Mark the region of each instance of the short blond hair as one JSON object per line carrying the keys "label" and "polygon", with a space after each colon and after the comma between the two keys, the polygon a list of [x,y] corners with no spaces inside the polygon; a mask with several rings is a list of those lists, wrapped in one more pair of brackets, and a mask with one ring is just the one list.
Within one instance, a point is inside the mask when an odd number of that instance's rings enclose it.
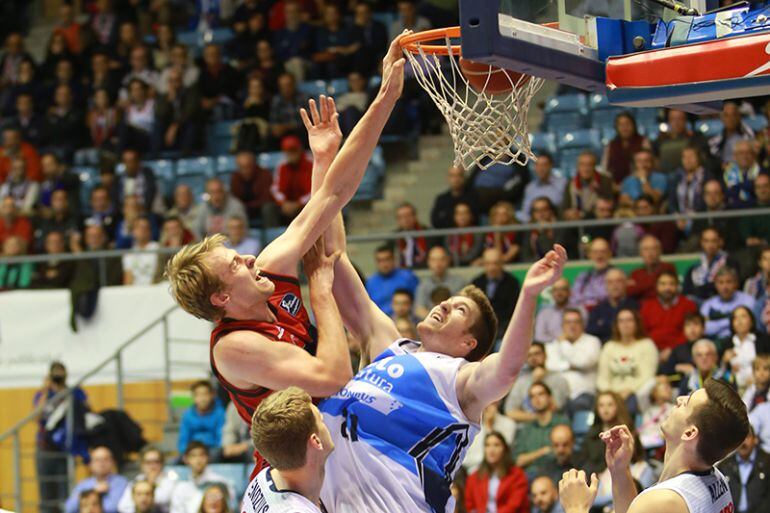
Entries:
{"label": "short blond hair", "polygon": [[211,295],[224,290],[224,284],[211,268],[205,257],[213,250],[224,245],[227,237],[217,234],[206,238],[197,243],[186,245],[171,258],[166,267],[165,274],[169,281],[172,296],[183,309],[196,317],[213,322],[218,321],[223,316],[223,309],[212,304],[210,299]]}
{"label": "short blond hair", "polygon": [[275,392],[260,403],[252,418],[251,429],[252,442],[259,453],[277,470],[288,470],[300,468],[305,465],[307,457],[307,441],[311,435],[317,431],[316,419],[312,409],[312,400],[309,394],[297,387],[290,387],[282,391]]}

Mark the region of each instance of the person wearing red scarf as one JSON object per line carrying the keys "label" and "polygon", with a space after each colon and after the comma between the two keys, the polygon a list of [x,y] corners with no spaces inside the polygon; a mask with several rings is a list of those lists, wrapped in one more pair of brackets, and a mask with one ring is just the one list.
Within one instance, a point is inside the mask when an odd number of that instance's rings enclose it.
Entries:
{"label": "person wearing red scarf", "polygon": [[599,197],[614,197],[615,187],[611,178],[598,172],[596,168],[597,162],[596,155],[590,150],[585,150],[578,157],[575,177],[569,182],[563,204],[564,218],[568,220],[575,220],[584,218],[587,214],[593,211],[594,205]]}

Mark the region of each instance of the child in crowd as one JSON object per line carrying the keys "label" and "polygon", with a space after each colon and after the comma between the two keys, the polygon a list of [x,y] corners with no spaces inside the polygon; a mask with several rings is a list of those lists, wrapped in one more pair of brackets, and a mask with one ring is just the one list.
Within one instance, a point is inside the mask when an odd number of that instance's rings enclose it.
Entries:
{"label": "child in crowd", "polygon": [[667,379],[659,379],[650,394],[650,398],[651,406],[644,412],[641,424],[639,428],[639,434],[640,440],[644,449],[655,449],[663,447],[665,443],[660,430],[660,425],[674,407],[672,386]]}
{"label": "child in crowd", "polygon": [[191,386],[193,397],[194,405],[185,412],[182,418],[179,432],[178,449],[180,454],[184,452],[191,441],[197,441],[206,445],[210,449],[221,448],[222,431],[225,421],[225,410],[215,398],[213,387],[209,381],[201,380]]}
{"label": "child in crowd", "polygon": [[756,356],[752,365],[753,377],[753,384],[747,387],[743,395],[743,400],[749,411],[753,410],[757,405],[770,401],[770,354],[760,354]]}

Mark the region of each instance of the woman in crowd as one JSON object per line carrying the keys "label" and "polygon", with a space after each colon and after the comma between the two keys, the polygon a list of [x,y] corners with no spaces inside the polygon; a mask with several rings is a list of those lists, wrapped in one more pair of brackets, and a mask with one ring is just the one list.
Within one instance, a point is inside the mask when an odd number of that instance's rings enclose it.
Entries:
{"label": "woman in crowd", "polygon": [[230,513],[230,508],[228,502],[228,493],[227,489],[224,485],[217,483],[211,485],[205,490],[198,513]]}
{"label": "woman in crowd", "polygon": [[[466,266],[470,264],[480,257],[483,250],[483,238],[480,234],[466,233],[464,234],[456,234],[447,236],[445,240],[445,246],[451,257],[454,266]],[[466,228],[474,226],[476,224],[471,206],[467,203],[461,202],[456,205],[454,211],[454,228]]]}
{"label": "woman in crowd", "polygon": [[731,311],[730,322],[732,337],[724,343],[726,350],[723,355],[723,363],[729,365],[740,389],[744,389],[752,383],[752,364],[757,354],[770,353],[770,337],[757,331],[754,314],[750,309],[744,306],[740,306]]}
{"label": "woman in crowd", "polygon": [[493,510],[499,513],[529,513],[528,481],[523,470],[515,465],[511,455],[511,451],[502,434],[492,431],[485,438],[484,459],[478,470],[468,477],[465,488],[465,505],[468,513],[486,513]]}
{"label": "woman in crowd", "polygon": [[650,407],[644,412],[641,424],[639,428],[639,434],[641,443],[644,449],[656,449],[664,447],[665,443],[660,430],[660,425],[674,407],[672,387],[668,379],[664,378],[657,381],[650,394]]}
{"label": "woman in crowd", "polygon": [[639,134],[635,118],[629,112],[620,112],[615,119],[616,137],[609,142],[604,152],[602,167],[613,179],[616,184],[620,184],[631,172],[631,165],[634,154],[643,148],[649,148],[649,142],[646,138]]}
{"label": "woman in crowd", "polygon": [[586,474],[599,473],[606,467],[605,456],[605,444],[599,437],[600,433],[620,424],[626,425],[629,429],[635,432],[634,422],[621,396],[615,392],[605,391],[598,394],[594,411],[594,422],[584,438],[577,461],[582,461]]}
{"label": "woman in crowd", "polygon": [[120,111],[115,107],[111,103],[108,91],[103,88],[95,90],[92,100],[92,104],[87,116],[87,123],[93,147],[97,148],[110,149],[115,148],[116,138],[116,134],[120,121]]}
{"label": "woman in crowd", "polygon": [[[520,249],[517,239],[517,232],[495,232],[486,234],[484,244],[486,248],[497,248],[503,255],[503,261],[507,264],[518,260]],[[489,219],[491,226],[503,226],[516,224],[515,209],[511,203],[505,201],[501,201],[493,205],[490,210]]]}

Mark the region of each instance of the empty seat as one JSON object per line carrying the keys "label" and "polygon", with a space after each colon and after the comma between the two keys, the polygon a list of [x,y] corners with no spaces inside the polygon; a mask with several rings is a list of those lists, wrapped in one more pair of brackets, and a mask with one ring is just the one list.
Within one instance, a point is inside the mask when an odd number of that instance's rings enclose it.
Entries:
{"label": "empty seat", "polygon": [[263,152],[258,157],[258,165],[264,168],[269,170],[274,173],[280,163],[284,160],[284,156],[282,152]]}
{"label": "empty seat", "polygon": [[610,128],[614,128],[615,123],[615,119],[622,109],[615,107],[611,107],[598,110],[591,111],[591,127],[599,129],[602,129],[606,127]]}
{"label": "empty seat", "polygon": [[586,149],[599,150],[602,148],[600,132],[595,129],[580,129],[582,130],[567,131],[560,134],[557,141],[557,145],[560,151],[566,149]]}
{"label": "empty seat", "polygon": [[175,166],[174,161],[165,159],[163,160],[156,160],[143,162],[146,166],[152,169],[156,177],[162,177],[168,179],[173,179],[175,172],[174,170]]}
{"label": "empty seat", "polygon": [[583,113],[587,112],[587,97],[583,94],[570,94],[566,95],[554,96],[547,101],[545,107],[545,112],[548,114],[552,113],[573,112],[579,112]]}
{"label": "empty seat", "polygon": [[587,127],[587,118],[585,113],[577,111],[572,112],[556,112],[547,114],[545,119],[547,128],[552,131],[561,130],[575,130],[582,129]]}
{"label": "empty seat", "polygon": [[598,110],[618,108],[610,103],[606,94],[595,93],[588,96],[588,108],[591,110]]}
{"label": "empty seat", "polygon": [[715,119],[709,119],[699,120],[695,123],[695,127],[698,132],[702,133],[705,137],[709,138],[719,134],[724,128],[722,121],[719,119],[713,118]]}
{"label": "empty seat", "polygon": [[556,142],[554,134],[547,132],[536,132],[529,134],[530,144],[532,149],[535,154],[539,154],[545,152],[554,155],[556,151]]}
{"label": "empty seat", "polygon": [[345,78],[338,78],[330,81],[328,85],[328,94],[333,95],[339,95],[347,93],[349,90],[348,80]]}
{"label": "empty seat", "polygon": [[216,170],[217,174],[230,173],[234,172],[237,168],[235,160],[235,156],[231,155],[221,155],[216,158]]}
{"label": "empty seat", "polygon": [[768,119],[764,116],[760,115],[750,116],[751,117],[744,118],[744,122],[755,132],[760,132],[765,129],[768,125]]}
{"label": "empty seat", "polygon": [[307,96],[316,98],[321,95],[327,95],[327,83],[322,80],[316,80],[314,81],[307,81],[300,83],[298,88],[300,92]]}
{"label": "empty seat", "polygon": [[214,163],[212,159],[207,157],[198,157],[194,158],[188,158],[177,160],[176,171],[177,176],[196,175],[201,175],[210,176],[214,174]]}
{"label": "empty seat", "polygon": [[100,150],[97,148],[85,148],[77,150],[74,154],[74,164],[77,166],[98,166],[100,162]]}

